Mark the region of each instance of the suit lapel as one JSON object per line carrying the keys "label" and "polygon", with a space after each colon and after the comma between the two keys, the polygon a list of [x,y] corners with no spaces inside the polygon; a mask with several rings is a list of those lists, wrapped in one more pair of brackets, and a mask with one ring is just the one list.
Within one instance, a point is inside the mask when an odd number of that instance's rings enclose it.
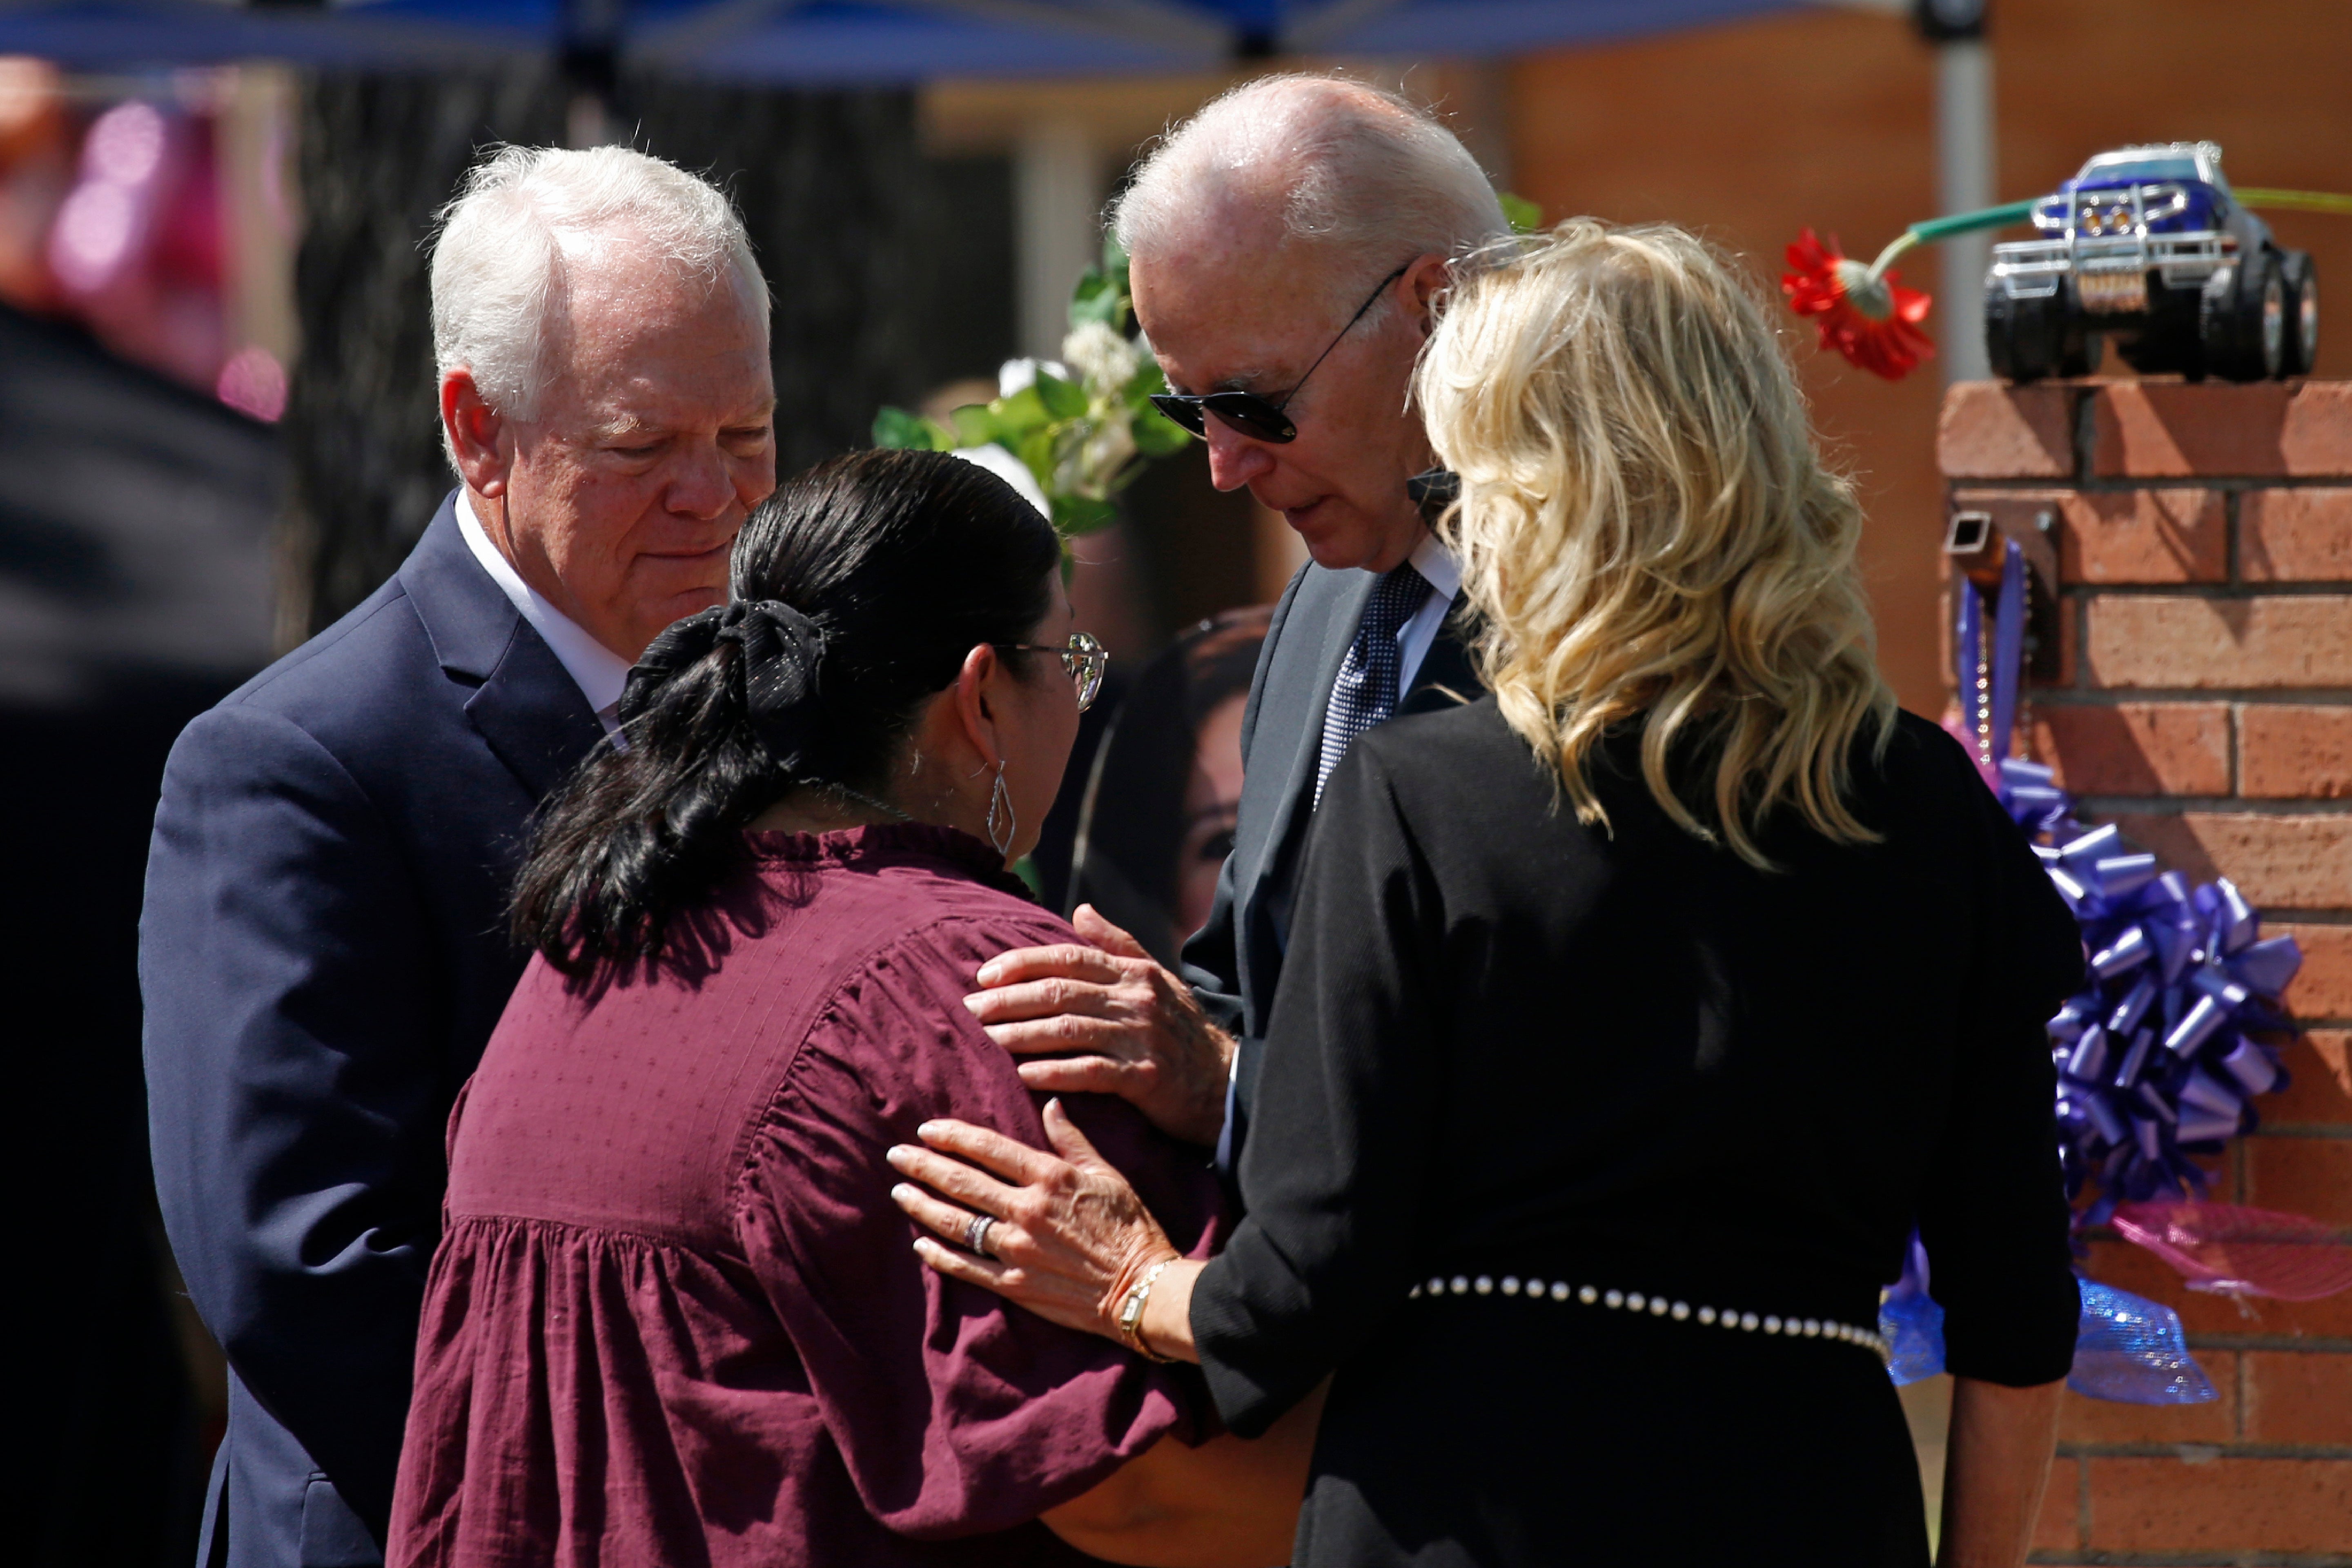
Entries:
{"label": "suit lapel", "polygon": [[545,798],[587,754],[604,732],[572,679],[543,640],[518,616],[505,656],[465,707],[467,716],[491,750],[536,797]]}
{"label": "suit lapel", "polygon": [[457,525],[453,490],[398,574],[416,608],[444,670],[453,680],[477,688],[464,707],[469,720],[490,750],[537,799],[547,795],[602,738],[603,729],[568,671],[475,559]]}
{"label": "suit lapel", "polygon": [[1485,690],[1470,657],[1469,645],[1475,638],[1475,629],[1463,626],[1466,609],[1458,600],[1454,610],[1448,614],[1415,675],[1415,679],[1396,710],[1396,717],[1438,710],[1479,698]]}
{"label": "suit lapel", "polygon": [[[1311,566],[1293,614],[1297,647],[1281,650],[1298,660],[1292,671],[1270,670],[1267,686],[1269,700],[1278,692],[1283,699],[1282,711],[1264,714],[1259,731],[1270,739],[1288,733],[1293,739],[1288,756],[1265,759],[1278,766],[1262,800],[1268,809],[1255,864],[1238,867],[1259,891],[1287,884],[1281,868],[1310,816],[1324,722],[1330,694],[1379,576],[1361,570],[1333,572]],[[1270,910],[1279,927],[1286,911]]]}

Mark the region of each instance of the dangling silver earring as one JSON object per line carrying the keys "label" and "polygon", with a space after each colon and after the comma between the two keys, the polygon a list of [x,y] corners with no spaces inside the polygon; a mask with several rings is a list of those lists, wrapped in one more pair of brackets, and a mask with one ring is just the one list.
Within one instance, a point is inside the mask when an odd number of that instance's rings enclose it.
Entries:
{"label": "dangling silver earring", "polygon": [[[986,821],[986,829],[992,846],[1000,856],[1007,856],[1017,833],[1017,824],[1004,778],[1004,763],[1001,760],[997,764]],[[1000,837],[998,819],[1000,809],[1004,818],[1004,825]]]}

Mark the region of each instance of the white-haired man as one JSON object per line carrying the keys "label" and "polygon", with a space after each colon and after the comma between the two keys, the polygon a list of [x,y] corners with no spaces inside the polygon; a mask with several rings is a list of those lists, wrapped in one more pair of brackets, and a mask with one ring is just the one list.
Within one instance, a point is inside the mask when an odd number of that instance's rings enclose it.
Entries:
{"label": "white-haired man", "polygon": [[1120,1093],[1169,1131],[1218,1145],[1220,1164],[1231,1171],[1244,1141],[1257,1054],[1279,974],[1299,849],[1325,778],[1363,729],[1475,688],[1467,658],[1447,619],[1460,576],[1407,488],[1433,458],[1406,391],[1451,262],[1509,232],[1494,191],[1473,158],[1444,127],[1399,98],[1344,79],[1281,75],[1234,89],[1172,132],[1139,171],[1115,211],[1114,226],[1130,256],[1134,306],[1172,390],[1160,406],[1207,440],[1213,483],[1249,490],[1303,536],[1310,557],[1281,598],[1254,679],[1244,723],[1244,783],[1235,837],[1207,925],[1186,945],[1182,977],[1160,967],[1125,933],[1082,909],[1077,930],[1098,946],[1023,949],[984,965],[970,1007],[1009,1050],[1058,1054],[1021,1067],[1034,1089]]}
{"label": "white-haired man", "polygon": [[211,1477],[200,1563],[338,1564],[379,1562],[406,1406],[419,1300],[438,1229],[444,1127],[524,962],[504,936],[503,907],[530,813],[607,731],[631,664],[667,624],[724,600],[731,540],[775,480],[765,287],[729,201],[706,183],[635,152],[503,149],[471,172],[444,216],[431,272],[442,429],[459,481],[396,574],[359,607],[193,722],[169,759],[152,847],[140,951],[152,1148],[166,1229],[199,1313],[226,1349],[231,1373],[229,1425]]}

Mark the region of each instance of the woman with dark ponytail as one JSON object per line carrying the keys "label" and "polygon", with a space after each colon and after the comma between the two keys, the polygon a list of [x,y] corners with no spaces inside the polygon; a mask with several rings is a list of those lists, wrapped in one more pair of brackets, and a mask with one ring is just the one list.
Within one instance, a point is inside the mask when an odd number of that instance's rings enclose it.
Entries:
{"label": "woman with dark ponytail", "polygon": [[[446,1228],[429,1278],[390,1548],[393,1563],[1009,1563],[1102,1557],[1136,1563],[1276,1563],[1286,1558],[1316,1414],[1253,1443],[1218,1435],[1192,1374],[1024,1312],[922,1266],[884,1152],[949,1114],[1040,1144],[1046,1119],[1076,1125],[1131,1177],[1183,1246],[1206,1255],[1223,1226],[1203,1152],[1168,1141],[1117,1100],[1040,1108],[962,1003],[980,964],[1003,950],[1076,940],[1006,869],[1034,843],[1105,657],[1071,622],[1053,530],[1000,479],[944,454],[875,451],[835,459],[788,483],[748,521],[735,546],[730,603],[670,627],[630,674],[618,742],[601,748],[548,806],[516,890],[513,930],[537,953],[451,1121]],[[986,1226],[962,1241],[992,1255]]]}

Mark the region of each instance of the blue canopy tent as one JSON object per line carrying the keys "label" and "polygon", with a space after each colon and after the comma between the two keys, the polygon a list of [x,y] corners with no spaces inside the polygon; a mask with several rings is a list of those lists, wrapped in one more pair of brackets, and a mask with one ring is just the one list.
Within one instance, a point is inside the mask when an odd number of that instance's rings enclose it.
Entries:
{"label": "blue canopy tent", "polygon": [[91,69],[191,65],[268,58],[313,66],[435,68],[526,53],[564,55],[591,81],[619,69],[649,68],[742,83],[876,86],[951,77],[1042,77],[1204,69],[1232,61],[1298,54],[1474,58],[1615,38],[1801,7],[1808,0],[351,0],[240,5],[223,0],[0,0],[0,53],[30,54]]}

